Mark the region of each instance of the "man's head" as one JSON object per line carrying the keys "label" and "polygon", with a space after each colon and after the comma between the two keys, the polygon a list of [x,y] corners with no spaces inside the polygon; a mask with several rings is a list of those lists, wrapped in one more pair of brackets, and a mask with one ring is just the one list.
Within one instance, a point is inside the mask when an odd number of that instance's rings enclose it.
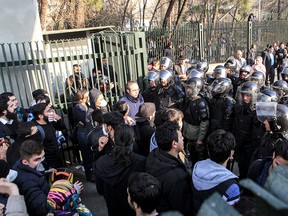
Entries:
{"label": "man's head", "polygon": [[74,64],[73,67],[73,71],[76,75],[77,74],[81,72],[81,66],[77,64]]}
{"label": "man's head", "polygon": [[207,146],[209,154],[211,160],[219,164],[222,164],[227,160],[233,156],[232,151],[235,147],[236,143],[235,138],[232,133],[219,129],[220,130],[216,130],[209,135],[207,139]]}
{"label": "man's head", "polygon": [[271,54],[274,50],[274,46],[273,45],[269,45],[268,48],[268,50]]}
{"label": "man's head", "polygon": [[36,104],[32,107],[31,112],[33,115],[36,121],[37,120],[43,120],[47,122],[48,122],[48,117],[49,111],[51,107],[48,103],[48,106],[47,103],[40,103]]}
{"label": "man's head", "polygon": [[21,162],[26,165],[33,169],[35,169],[39,163],[40,163],[45,159],[44,146],[39,142],[32,140],[27,140],[22,143],[20,148]]}
{"label": "man's head", "polygon": [[91,115],[92,116],[92,120],[95,125],[101,125],[103,122],[103,114],[101,110],[97,109],[93,111]]}
{"label": "man's head", "polygon": [[128,202],[133,209],[137,212],[147,214],[151,214],[156,208],[159,205],[161,196],[161,187],[159,182],[156,178],[149,174],[145,173],[136,173],[138,172],[131,174],[128,181],[128,186],[127,190],[128,194]]}
{"label": "man's head", "polygon": [[153,59],[152,63],[152,67],[157,70],[159,70],[160,66],[160,61],[157,59]]}
{"label": "man's head", "polygon": [[13,104],[13,108],[16,109],[18,106],[19,105],[17,100],[14,94],[10,92],[5,92],[0,95],[1,96],[5,96],[9,98],[8,104],[11,105],[9,104]]}
{"label": "man's head", "polygon": [[236,58],[240,60],[242,57],[242,51],[241,50],[237,50],[236,54]]}
{"label": "man's head", "polygon": [[111,138],[114,138],[114,131],[117,126],[121,124],[124,124],[125,122],[122,114],[118,112],[114,111],[106,113],[103,116],[103,125],[105,129],[106,133],[108,133]]}
{"label": "man's head", "polygon": [[138,98],[140,89],[139,88],[138,83],[135,81],[129,81],[126,86],[126,91],[128,94],[134,98]]}
{"label": "man's head", "polygon": [[184,150],[184,146],[182,133],[181,133],[179,125],[176,121],[169,121],[165,122],[156,129],[155,136],[158,146],[161,150],[169,152],[172,151],[178,154],[180,151]]}
{"label": "man's head", "polygon": [[273,155],[273,161],[271,167],[272,169],[277,167],[278,165],[287,166],[288,166],[288,144],[287,140],[277,141]]}
{"label": "man's head", "polygon": [[10,102],[10,101],[9,97],[4,95],[0,95],[0,117],[7,118],[5,119],[12,120],[17,118],[15,112],[16,106],[15,108],[15,103]]}

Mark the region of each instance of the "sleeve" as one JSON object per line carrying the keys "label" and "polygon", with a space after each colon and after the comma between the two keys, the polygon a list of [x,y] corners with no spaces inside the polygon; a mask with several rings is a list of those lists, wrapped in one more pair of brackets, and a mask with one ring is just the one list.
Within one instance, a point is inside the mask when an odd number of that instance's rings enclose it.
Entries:
{"label": "sleeve", "polygon": [[49,212],[50,208],[48,205],[47,200],[47,196],[40,187],[38,182],[37,181],[27,180],[29,181],[25,181],[21,187],[21,194],[24,194],[26,206],[27,204],[29,211],[34,213],[34,215],[38,215],[40,216],[45,215]]}
{"label": "sleeve", "polygon": [[222,197],[227,203],[229,205],[233,205],[239,201],[240,199],[240,189],[238,184],[235,183],[233,184],[227,189],[225,193]]}
{"label": "sleeve", "polygon": [[5,215],[8,216],[28,216],[28,215],[24,199],[25,198],[21,195],[13,195],[8,198],[8,203],[7,201]]}

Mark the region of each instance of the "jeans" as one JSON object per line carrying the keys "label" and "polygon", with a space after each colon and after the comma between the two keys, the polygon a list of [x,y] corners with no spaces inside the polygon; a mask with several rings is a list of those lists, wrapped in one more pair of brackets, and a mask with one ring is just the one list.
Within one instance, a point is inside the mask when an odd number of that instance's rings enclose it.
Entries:
{"label": "jeans", "polygon": [[80,149],[82,156],[83,164],[85,171],[85,175],[87,180],[90,180],[92,175],[92,158],[91,156],[92,152],[90,148],[89,148],[87,144],[87,140],[88,130],[84,129],[80,130],[82,131],[78,131],[77,136],[77,137],[79,144]]}

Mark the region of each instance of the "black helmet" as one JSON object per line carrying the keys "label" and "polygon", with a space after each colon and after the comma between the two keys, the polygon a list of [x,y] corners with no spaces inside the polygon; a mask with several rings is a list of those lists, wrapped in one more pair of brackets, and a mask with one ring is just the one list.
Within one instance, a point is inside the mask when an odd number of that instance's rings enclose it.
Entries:
{"label": "black helmet", "polygon": [[159,79],[161,79],[165,80],[169,83],[173,78],[173,71],[168,69],[162,69],[164,70],[160,70],[159,75]]}
{"label": "black helmet", "polygon": [[218,94],[221,98],[221,96],[225,96],[229,94],[232,88],[232,83],[230,79],[226,78],[219,78],[215,80],[214,80],[212,84],[212,88],[211,93],[213,97],[217,96]]}
{"label": "black helmet", "polygon": [[263,73],[259,71],[255,71],[255,73],[254,71],[250,77],[250,81],[255,82],[258,86],[260,89],[263,85],[264,87],[265,81],[265,77],[264,73]]}
{"label": "black helmet", "polygon": [[279,99],[277,94],[274,90],[268,89],[266,89],[262,91],[258,94],[257,98],[257,102],[274,102],[278,103]]}
{"label": "black helmet", "polygon": [[288,82],[288,67],[285,67],[282,71],[281,73],[282,79],[283,80],[287,82]]}
{"label": "black helmet", "polygon": [[283,80],[279,80],[275,82],[272,85],[272,89],[277,93],[279,98],[281,98],[286,95],[288,94],[288,84]]}
{"label": "black helmet", "polygon": [[206,73],[208,71],[209,67],[209,65],[207,61],[201,61],[196,64],[196,69],[199,71],[204,71]]}
{"label": "black helmet", "polygon": [[159,79],[159,73],[154,71],[152,71],[148,72],[147,80],[148,79],[150,81],[155,81],[153,82],[158,83]]}
{"label": "black helmet", "polygon": [[230,69],[231,70],[235,70],[236,69],[236,65],[235,61],[229,60],[224,64],[224,67]]}
{"label": "black helmet", "polygon": [[213,78],[217,79],[218,78],[227,78],[227,73],[225,67],[221,65],[217,65],[219,66],[216,66],[213,72]]}
{"label": "black helmet", "polygon": [[203,71],[199,71],[195,69],[191,69],[193,70],[189,70],[187,71],[188,77],[187,75],[188,79],[195,77],[196,77],[203,80],[205,76],[204,72]]}
{"label": "black helmet", "polygon": [[164,69],[172,69],[173,67],[173,63],[171,59],[167,57],[162,57],[160,61],[160,67],[163,66],[167,67]]}
{"label": "black helmet", "polygon": [[196,96],[199,94],[202,89],[204,84],[203,80],[197,77],[195,77],[188,79],[185,85],[184,83],[186,94],[187,97]]}
{"label": "black helmet", "polygon": [[240,88],[238,96],[239,97],[238,100],[241,106],[246,104],[243,99],[243,95],[246,95],[244,94],[251,96],[250,108],[253,110],[255,109],[256,99],[257,101],[257,95],[259,91],[257,84],[251,81],[246,81],[248,82],[243,83],[241,87]]}
{"label": "black helmet", "polygon": [[240,68],[240,73],[239,75],[240,79],[247,80],[248,80],[249,77],[252,71],[251,67],[248,65],[244,66]]}
{"label": "black helmet", "polygon": [[267,120],[269,123],[271,130],[275,133],[280,133],[282,134],[284,138],[288,139],[288,107],[282,104],[278,104],[275,102],[257,102],[256,107],[256,114],[259,121],[263,122]]}

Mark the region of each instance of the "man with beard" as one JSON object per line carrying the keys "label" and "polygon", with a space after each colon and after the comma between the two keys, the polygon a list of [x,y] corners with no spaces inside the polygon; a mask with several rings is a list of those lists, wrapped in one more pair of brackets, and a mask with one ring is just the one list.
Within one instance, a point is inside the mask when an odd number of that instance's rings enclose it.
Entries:
{"label": "man with beard", "polygon": [[5,136],[12,144],[16,138],[16,130],[18,126],[18,122],[14,119],[17,119],[17,117],[15,113],[15,109],[16,109],[15,103],[11,102],[10,101],[9,97],[5,95],[1,95],[0,98],[0,128],[5,132]]}
{"label": "man with beard", "polygon": [[138,83],[135,81],[129,81],[126,86],[126,94],[118,101],[125,101],[129,106],[129,111],[128,116],[134,119],[136,114],[138,113],[140,105],[144,104],[144,100],[141,94],[139,94],[140,89],[139,88]]}
{"label": "man with beard", "polygon": [[44,163],[46,169],[51,168],[56,168],[63,167],[63,164],[61,151],[61,147],[59,147],[58,142],[56,136],[56,130],[61,131],[65,129],[66,129],[64,122],[62,121],[60,116],[56,114],[49,104],[43,103],[38,103],[40,104],[36,104],[32,107],[31,111],[34,116],[33,122],[37,125],[40,125],[43,129],[45,133],[45,138],[43,141],[44,148],[45,154],[45,160],[46,164]]}

